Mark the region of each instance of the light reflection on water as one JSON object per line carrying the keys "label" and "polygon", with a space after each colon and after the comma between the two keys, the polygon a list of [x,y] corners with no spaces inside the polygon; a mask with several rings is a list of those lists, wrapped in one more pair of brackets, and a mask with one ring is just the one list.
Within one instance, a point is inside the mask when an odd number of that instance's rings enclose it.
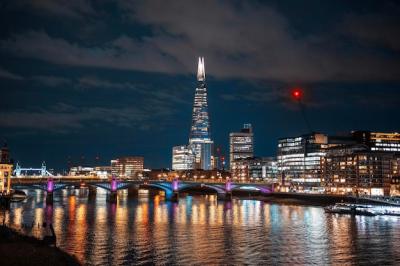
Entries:
{"label": "light reflection on water", "polygon": [[87,193],[81,190],[65,190],[55,193],[53,206],[46,206],[44,193],[34,190],[28,191],[29,197],[28,202],[13,204],[10,212],[1,213],[0,218],[12,226],[28,234],[41,237],[49,232],[40,226],[43,222],[52,223],[57,235],[57,246],[74,255],[82,262],[95,265],[114,264],[144,264],[148,263],[163,264],[250,264],[254,265],[267,264],[396,264],[400,263],[400,217],[369,217],[325,214],[322,208],[305,206],[270,204],[253,200],[235,200],[231,202],[218,202],[215,195],[191,196],[181,197],[179,203],[165,202],[162,196],[141,191],[138,197],[130,197],[127,192],[120,193],[118,204],[106,203],[106,193],[99,189],[95,198],[88,198]]}

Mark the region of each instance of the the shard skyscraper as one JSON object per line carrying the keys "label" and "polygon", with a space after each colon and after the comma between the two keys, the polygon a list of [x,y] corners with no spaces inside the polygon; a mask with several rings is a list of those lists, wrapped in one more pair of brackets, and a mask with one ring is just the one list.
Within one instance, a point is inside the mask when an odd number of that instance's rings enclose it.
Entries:
{"label": "the shard skyscraper", "polygon": [[195,162],[196,168],[200,168],[206,170],[212,170],[211,160],[212,152],[212,147],[213,141],[211,140],[210,123],[208,111],[207,92],[205,77],[205,70],[204,57],[199,57],[198,65],[197,78],[197,87],[195,93],[193,108],[192,118],[192,122],[189,140],[189,145],[193,150],[195,156]]}

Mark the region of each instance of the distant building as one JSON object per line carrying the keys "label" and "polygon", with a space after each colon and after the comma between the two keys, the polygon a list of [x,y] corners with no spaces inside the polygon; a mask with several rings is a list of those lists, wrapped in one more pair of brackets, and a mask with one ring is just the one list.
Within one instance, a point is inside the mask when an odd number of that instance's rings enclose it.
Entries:
{"label": "distant building", "polygon": [[248,180],[250,176],[249,170],[250,166],[250,161],[251,157],[246,157],[248,158],[239,158],[235,160],[232,161],[230,166],[230,170],[233,180],[240,180],[245,181],[243,180]]}
{"label": "distant building", "polygon": [[321,176],[320,161],[325,155],[325,150],[328,146],[328,136],[320,133],[313,133],[300,136],[279,139],[278,144],[277,156],[278,168],[282,185],[294,187],[293,189],[297,190],[320,189],[321,187]]}
{"label": "distant building", "polygon": [[173,147],[172,154],[172,169],[175,170],[189,170],[194,169],[195,163],[195,155],[193,150],[189,144],[189,146],[183,145],[179,146],[177,146]]}
{"label": "distant building", "polygon": [[275,159],[271,157],[248,157],[246,158],[242,158],[234,160],[231,167],[231,173],[233,180],[249,181],[260,180],[268,181],[273,182],[277,182],[278,170],[277,163]]}
{"label": "distant building", "polygon": [[369,147],[371,151],[394,152],[400,152],[400,133],[391,133],[363,131],[353,131],[352,134],[354,140],[359,144],[363,144]]}
{"label": "distant building", "polygon": [[144,168],[144,158],[139,156],[128,156],[126,157],[122,157],[112,160],[111,161],[111,170],[112,174],[121,177],[130,178],[134,178],[142,176]]}
{"label": "distant building", "polygon": [[74,167],[70,167],[68,175],[71,176],[91,176],[94,171],[94,167],[82,166],[72,166]]}
{"label": "distant building", "polygon": [[395,196],[400,196],[400,156],[395,156],[397,157],[393,160],[392,161],[391,172],[392,170],[392,177],[390,191],[390,195]]}
{"label": "distant building", "polygon": [[12,162],[9,155],[10,153],[8,148],[6,144],[4,144],[4,145],[0,150],[0,194],[5,193],[10,193],[11,183],[10,179],[12,174],[13,166]]}
{"label": "distant building", "polygon": [[96,166],[92,167],[86,166],[73,166],[71,167],[70,167],[68,175],[71,176],[89,176],[101,178],[105,179],[109,177],[111,174],[111,166]]}
{"label": "distant building", "polygon": [[329,148],[326,152],[326,156],[321,161],[321,167],[323,180],[326,191],[330,193],[361,195],[390,195],[391,185],[393,180],[393,176],[398,175],[398,167],[399,157],[392,153],[377,151],[371,151],[369,147],[363,144],[352,145]]}
{"label": "distant building", "polygon": [[230,147],[230,168],[232,169],[233,162],[236,160],[244,158],[250,158],[254,156],[254,138],[251,124],[244,124],[244,125],[240,132],[236,132],[230,133],[229,137]]}
{"label": "distant building", "polygon": [[10,156],[9,157],[10,152],[8,148],[7,144],[4,144],[2,148],[0,150],[0,163],[6,164],[11,163]]}
{"label": "distant building", "polygon": [[278,168],[276,158],[270,157],[255,157],[254,159],[250,161],[249,170],[249,176],[251,180],[262,180],[272,182],[276,182],[278,181],[277,176],[278,178]]}

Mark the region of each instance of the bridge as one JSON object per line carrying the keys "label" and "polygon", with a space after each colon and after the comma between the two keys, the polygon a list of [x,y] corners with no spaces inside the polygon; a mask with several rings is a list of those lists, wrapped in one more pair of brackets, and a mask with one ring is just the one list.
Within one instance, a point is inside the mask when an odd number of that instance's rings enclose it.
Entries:
{"label": "bridge", "polygon": [[48,171],[47,171],[45,162],[42,163],[41,168],[22,168],[20,164],[17,162],[15,169],[13,172],[13,175],[17,177],[30,176],[33,174],[34,175],[43,177],[48,176],[54,176]]}
{"label": "bridge", "polygon": [[160,180],[119,180],[114,176],[109,180],[94,178],[78,178],[68,177],[58,178],[54,177],[42,178],[12,178],[11,187],[15,189],[39,189],[46,192],[46,202],[51,203],[53,200],[53,192],[72,186],[78,187],[83,186],[89,187],[89,193],[95,192],[94,188],[100,188],[109,192],[108,200],[111,202],[117,202],[117,191],[132,188],[147,188],[161,190],[165,192],[165,200],[178,201],[180,193],[196,189],[207,189],[213,191],[217,194],[217,198],[221,200],[232,200],[232,191],[257,191],[263,194],[267,194],[272,192],[273,188],[271,184],[263,183],[233,183],[229,178],[224,182],[207,180],[193,181],[174,179],[170,181]]}

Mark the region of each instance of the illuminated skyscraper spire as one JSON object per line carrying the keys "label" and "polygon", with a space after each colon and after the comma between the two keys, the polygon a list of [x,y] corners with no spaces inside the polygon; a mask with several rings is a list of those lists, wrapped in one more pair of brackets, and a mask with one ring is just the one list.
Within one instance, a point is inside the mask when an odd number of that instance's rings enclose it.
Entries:
{"label": "illuminated skyscraper spire", "polygon": [[195,93],[192,117],[192,123],[189,141],[189,143],[193,148],[195,156],[196,165],[200,168],[207,170],[211,169],[211,147],[212,143],[210,131],[210,125],[208,111],[207,94],[207,90],[205,80],[205,65],[203,57],[199,57],[198,64],[197,78],[198,84]]}
{"label": "illuminated skyscraper spire", "polygon": [[198,81],[205,81],[205,70],[204,57],[199,57],[198,65],[197,78]]}

